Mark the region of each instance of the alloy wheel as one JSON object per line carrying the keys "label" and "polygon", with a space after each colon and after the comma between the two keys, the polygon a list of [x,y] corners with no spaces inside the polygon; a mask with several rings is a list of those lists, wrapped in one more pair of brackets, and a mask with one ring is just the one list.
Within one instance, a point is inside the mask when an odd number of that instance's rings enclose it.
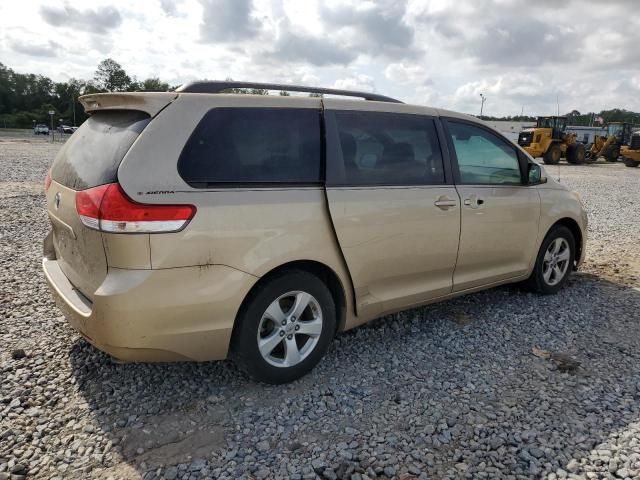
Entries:
{"label": "alloy wheel", "polygon": [[274,366],[283,368],[295,366],[305,360],[315,348],[322,332],[323,321],[322,310],[318,301],[309,293],[302,291],[292,291],[282,295],[272,302],[263,314],[259,324],[257,336],[258,348],[264,360]]}
{"label": "alloy wheel", "polygon": [[571,257],[569,244],[565,238],[559,237],[550,243],[545,253],[543,261],[543,280],[550,286],[557,285],[564,277],[569,266],[569,262]]}

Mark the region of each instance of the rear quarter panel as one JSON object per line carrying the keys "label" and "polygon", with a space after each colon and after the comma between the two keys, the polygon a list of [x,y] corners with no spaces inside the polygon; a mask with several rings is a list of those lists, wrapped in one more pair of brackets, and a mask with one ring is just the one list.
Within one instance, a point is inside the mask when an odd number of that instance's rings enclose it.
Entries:
{"label": "rear quarter panel", "polygon": [[196,206],[197,212],[190,224],[181,232],[149,236],[151,254],[150,263],[153,270],[191,266],[224,265],[259,277],[284,264],[295,261],[308,260],[320,262],[335,272],[343,286],[347,303],[347,328],[353,324],[352,288],[349,276],[343,262],[328,213],[324,187],[260,188],[193,188],[179,176],[177,166],[178,158],[191,133],[201,119],[211,108],[220,107],[320,108],[320,99],[307,97],[274,98],[270,96],[182,94],[149,124],[122,162],[118,172],[118,178],[125,192],[136,201],[163,204],[191,204]]}

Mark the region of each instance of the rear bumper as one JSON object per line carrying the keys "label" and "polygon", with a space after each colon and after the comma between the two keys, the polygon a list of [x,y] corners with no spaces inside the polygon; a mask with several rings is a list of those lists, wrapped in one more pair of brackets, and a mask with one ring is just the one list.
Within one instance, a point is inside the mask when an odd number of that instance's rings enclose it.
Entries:
{"label": "rear bumper", "polygon": [[200,266],[155,270],[129,270],[110,268],[105,280],[96,291],[92,302],[77,291],[62,271],[56,260],[44,258],[43,269],[58,306],[62,310],[71,326],[96,347],[120,360],[145,362],[191,360],[200,361],[225,359],[227,355],[234,321],[240,305],[257,278],[233,268],[221,265]]}

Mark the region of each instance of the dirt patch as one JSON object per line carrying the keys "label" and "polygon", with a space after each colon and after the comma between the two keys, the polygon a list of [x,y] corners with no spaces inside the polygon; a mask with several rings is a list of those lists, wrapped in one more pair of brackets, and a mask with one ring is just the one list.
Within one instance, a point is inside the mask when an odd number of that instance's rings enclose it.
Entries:
{"label": "dirt patch", "polygon": [[120,443],[121,453],[126,462],[139,464],[144,463],[149,467],[188,462],[196,458],[208,458],[212,452],[225,446],[224,428],[221,423],[227,412],[223,407],[215,407],[205,412],[194,414],[186,414],[182,412],[175,412],[163,415],[145,417],[132,427],[124,429],[116,433],[121,437]]}

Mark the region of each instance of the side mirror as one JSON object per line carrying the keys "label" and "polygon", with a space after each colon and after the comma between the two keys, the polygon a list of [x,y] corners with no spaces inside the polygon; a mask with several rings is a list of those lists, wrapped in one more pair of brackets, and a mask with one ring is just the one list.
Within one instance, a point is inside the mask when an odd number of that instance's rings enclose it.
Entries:
{"label": "side mirror", "polygon": [[543,169],[539,164],[535,163],[528,163],[528,185],[535,185],[543,183],[546,183],[547,179]]}

